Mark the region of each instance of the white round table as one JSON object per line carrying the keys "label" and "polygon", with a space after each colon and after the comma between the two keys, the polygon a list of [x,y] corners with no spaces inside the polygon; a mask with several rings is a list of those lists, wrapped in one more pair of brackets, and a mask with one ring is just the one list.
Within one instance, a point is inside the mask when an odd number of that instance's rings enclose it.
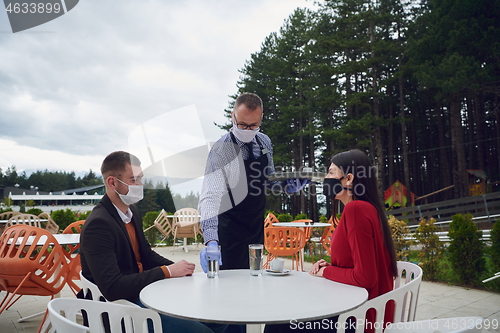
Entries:
{"label": "white round table", "polygon": [[264,270],[262,276],[251,276],[248,270],[225,270],[219,272],[219,278],[209,279],[205,273],[196,273],[192,276],[160,280],[145,287],[140,294],[140,301],[148,307],[166,315],[195,321],[238,324],[288,323],[292,320],[312,320],[330,317],[357,308],[367,300],[368,294],[366,289],[335,282],[325,278],[312,276],[305,272],[291,271],[288,275],[280,276],[271,275]]}
{"label": "white round table", "polygon": [[308,223],[310,224],[306,224],[303,222],[280,222],[278,223],[272,223],[273,227],[326,227],[331,225],[330,223],[326,223],[316,222],[314,224]]}

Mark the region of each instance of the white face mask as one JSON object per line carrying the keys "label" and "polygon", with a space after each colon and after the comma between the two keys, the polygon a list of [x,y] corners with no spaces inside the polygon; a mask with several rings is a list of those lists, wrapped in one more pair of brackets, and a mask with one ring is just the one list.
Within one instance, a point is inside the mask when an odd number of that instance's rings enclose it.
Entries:
{"label": "white face mask", "polygon": [[143,185],[129,185],[117,178],[115,178],[119,181],[124,184],[128,186],[129,189],[127,194],[124,195],[119,193],[115,190],[115,191],[125,205],[131,205],[143,199]]}
{"label": "white face mask", "polygon": [[241,141],[247,143],[251,141],[252,141],[255,136],[260,130],[260,128],[258,128],[251,130],[244,130],[237,127],[237,125],[233,124],[232,131],[235,136]]}

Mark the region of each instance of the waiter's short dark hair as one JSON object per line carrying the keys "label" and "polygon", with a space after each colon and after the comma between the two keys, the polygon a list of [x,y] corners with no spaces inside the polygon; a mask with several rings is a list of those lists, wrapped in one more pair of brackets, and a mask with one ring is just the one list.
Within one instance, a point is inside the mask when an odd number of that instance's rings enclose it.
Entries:
{"label": "waiter's short dark hair", "polygon": [[236,100],[234,105],[234,109],[243,104],[244,105],[252,111],[259,107],[260,107],[263,112],[263,103],[261,99],[257,94],[251,93],[241,93]]}
{"label": "waiter's short dark hair", "polygon": [[106,157],[102,163],[101,168],[101,173],[105,179],[112,174],[119,173],[125,171],[127,164],[135,165],[136,166],[140,166],[141,164],[140,160],[134,155],[124,151],[116,151],[111,153]]}

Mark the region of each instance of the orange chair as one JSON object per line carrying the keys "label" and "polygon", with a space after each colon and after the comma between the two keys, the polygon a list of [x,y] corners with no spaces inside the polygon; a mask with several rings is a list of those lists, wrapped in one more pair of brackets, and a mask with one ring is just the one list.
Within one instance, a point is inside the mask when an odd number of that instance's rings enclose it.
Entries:
{"label": "orange chair", "polygon": [[[79,255],[78,250],[80,246],[78,243],[74,245],[64,245],[67,251],[67,255],[70,261],[69,267],[70,265],[67,281],[68,285],[75,295],[82,289],[73,281],[80,280],[81,263]],[[64,229],[63,234],[79,234],[86,220],[81,220],[72,223]]]}
{"label": "orange chair", "polygon": [[332,224],[328,227],[326,227],[320,239],[320,241],[322,245],[326,250],[329,256],[330,254],[331,256],[331,248],[330,250],[331,242],[331,238],[337,226],[339,221],[338,218],[333,219],[333,215],[329,220],[328,223]]}
{"label": "orange chair", "polygon": [[273,213],[268,213],[264,221],[264,228],[270,227],[274,226],[271,224],[275,223],[279,223],[279,221]]}
{"label": "orange chair", "polygon": [[[0,237],[0,286],[7,292],[0,305],[0,314],[14,304],[22,295],[51,296],[51,300],[64,287],[69,270],[68,260],[65,252],[51,233],[43,229],[25,225],[15,225],[7,228]],[[38,331],[41,332],[47,315],[46,310]]]}
{"label": "orange chair", "polygon": [[305,232],[299,228],[291,227],[276,227],[274,228],[266,228],[264,231],[264,245],[267,251],[268,251],[267,260],[264,267],[268,267],[269,262],[278,256],[292,256],[292,269],[295,269],[295,262],[296,264],[296,270],[303,271],[303,259],[300,251],[304,248],[306,241]]}
{"label": "orange chair", "polygon": [[53,234],[55,234],[59,232],[59,226],[51,217],[49,213],[44,212],[44,213],[39,214],[38,217],[41,219],[45,219],[48,221],[46,222],[41,222],[43,226],[44,225],[45,225],[45,229],[52,233]]}

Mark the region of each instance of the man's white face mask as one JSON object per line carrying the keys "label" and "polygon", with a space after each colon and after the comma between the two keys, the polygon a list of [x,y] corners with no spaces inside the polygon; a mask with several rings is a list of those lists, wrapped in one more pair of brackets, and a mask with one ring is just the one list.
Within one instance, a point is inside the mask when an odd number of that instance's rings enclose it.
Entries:
{"label": "man's white face mask", "polygon": [[116,179],[125,185],[127,185],[129,189],[127,194],[124,195],[119,193],[115,190],[115,191],[118,195],[124,204],[129,205],[131,205],[143,199],[143,185],[129,185],[117,178]]}
{"label": "man's white face mask", "polygon": [[234,115],[232,116],[233,120],[233,126],[231,130],[236,137],[237,138],[241,141],[247,143],[251,141],[252,141],[256,134],[260,131],[260,127],[251,130],[249,129],[242,129],[237,126],[236,121]]}

